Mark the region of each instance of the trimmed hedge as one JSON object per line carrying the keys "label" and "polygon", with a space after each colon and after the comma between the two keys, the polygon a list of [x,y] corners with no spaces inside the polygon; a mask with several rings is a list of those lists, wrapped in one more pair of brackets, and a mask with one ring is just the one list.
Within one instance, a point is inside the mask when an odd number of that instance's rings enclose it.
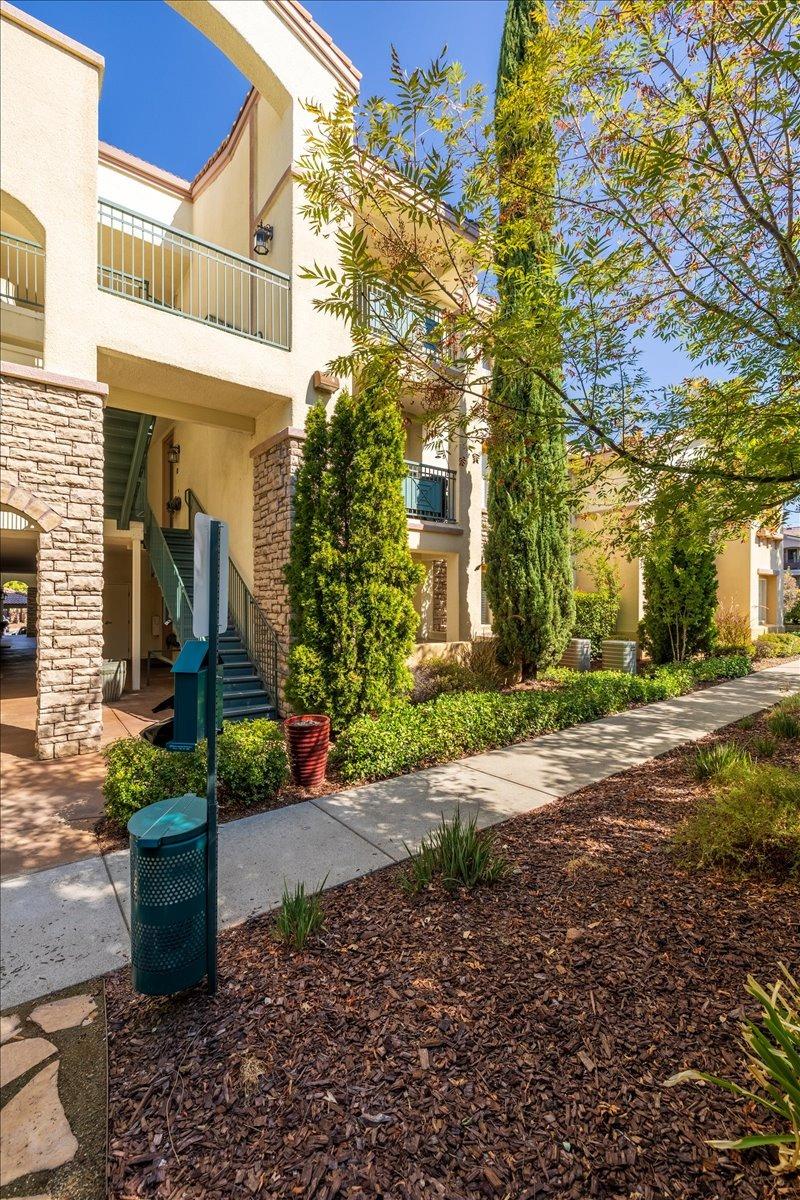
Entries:
{"label": "trimmed hedge", "polygon": [[[130,737],[113,742],[104,752],[107,768],[103,787],[105,816],[113,823],[124,827],[132,814],[148,804],[185,793],[205,794],[205,743],[200,743],[194,752],[171,752],[155,746],[139,737]],[[218,740],[218,775],[221,804],[237,803],[250,805],[270,800],[286,781],[288,769],[283,731],[277,723],[263,718],[234,724],[225,724]]]}
{"label": "trimmed hedge", "polygon": [[528,737],[603,717],[634,704],[661,700],[690,691],[697,683],[748,675],[751,669],[750,659],[740,654],[659,668],[650,675],[635,676],[613,671],[578,673],[559,668],[548,672],[545,677],[562,685],[558,689],[501,693],[453,693],[419,705],[400,704],[376,718],[360,717],[337,739],[331,758],[345,783],[385,778],[514,742]]}
{"label": "trimmed hedge", "polygon": [[611,637],[615,630],[620,607],[619,596],[617,592],[605,589],[596,592],[574,591],[576,616],[572,636],[576,638],[591,639],[592,655],[596,657],[601,654],[601,644],[604,639]]}
{"label": "trimmed hedge", "polygon": [[800,655],[800,634],[788,633],[766,633],[759,636],[755,643],[755,657],[759,659],[768,658],[782,658]]}

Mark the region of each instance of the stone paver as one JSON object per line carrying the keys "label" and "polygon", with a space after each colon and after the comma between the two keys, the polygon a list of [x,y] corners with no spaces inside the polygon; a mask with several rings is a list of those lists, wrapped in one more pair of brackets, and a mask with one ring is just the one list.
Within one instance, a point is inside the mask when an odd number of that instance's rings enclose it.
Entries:
{"label": "stone paver", "polygon": [[0,1050],[0,1088],[4,1087],[56,1052],[56,1046],[46,1039],[35,1037],[5,1043]]}
{"label": "stone paver", "polygon": [[[220,827],[220,923],[231,926],[280,902],[284,881],[317,886],[326,875],[328,888],[402,859],[440,819],[460,803],[466,812],[477,812],[482,827],[531,810],[776,703],[786,694],[800,690],[800,660],[676,699],[647,706],[458,762],[231,822]],[[2,953],[3,1005],[11,1006],[116,968],[127,960],[129,944],[125,920],[129,910],[129,862],[126,850],[105,857],[2,882]]]}
{"label": "stone paver", "polygon": [[46,1032],[52,1032],[90,1023],[97,1016],[97,1007],[92,996],[81,994],[46,1003],[38,1006],[30,1013],[30,1020],[41,1027]]}
{"label": "stone paver", "polygon": [[2,1123],[0,1127],[0,1186],[4,1186],[23,1176],[45,1170],[51,1170],[72,1160],[78,1148],[78,1143],[72,1132],[59,1097],[57,1085],[59,1063],[54,1062],[42,1070],[6,1104],[2,1111]]}
{"label": "stone paver", "polygon": [[12,1015],[0,1017],[0,1044],[4,1043],[18,1034],[21,1028],[20,1018],[15,1014],[10,1014]]}

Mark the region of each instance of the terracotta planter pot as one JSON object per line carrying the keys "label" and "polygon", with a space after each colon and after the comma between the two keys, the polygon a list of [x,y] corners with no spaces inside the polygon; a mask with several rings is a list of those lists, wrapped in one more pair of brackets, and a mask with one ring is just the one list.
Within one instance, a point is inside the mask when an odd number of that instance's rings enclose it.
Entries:
{"label": "terracotta planter pot", "polygon": [[304,787],[314,787],[322,783],[325,777],[329,749],[330,733],[330,720],[327,715],[315,714],[288,717],[284,722],[284,728],[287,739],[292,778],[295,783]]}

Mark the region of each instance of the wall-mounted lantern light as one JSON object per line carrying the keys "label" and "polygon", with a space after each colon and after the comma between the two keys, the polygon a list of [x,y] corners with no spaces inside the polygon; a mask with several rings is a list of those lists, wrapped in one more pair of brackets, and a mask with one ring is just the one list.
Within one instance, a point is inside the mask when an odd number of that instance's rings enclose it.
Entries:
{"label": "wall-mounted lantern light", "polygon": [[267,255],[274,236],[274,229],[272,225],[265,225],[260,221],[254,232],[253,247],[254,253],[258,255]]}
{"label": "wall-mounted lantern light", "polygon": [[171,464],[177,464],[180,460],[180,445],[174,444],[169,447],[167,455],[168,462]]}

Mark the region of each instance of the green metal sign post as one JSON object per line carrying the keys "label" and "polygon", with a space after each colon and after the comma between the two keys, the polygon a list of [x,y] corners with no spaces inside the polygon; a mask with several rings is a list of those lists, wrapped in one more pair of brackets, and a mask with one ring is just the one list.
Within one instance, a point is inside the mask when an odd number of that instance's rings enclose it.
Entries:
{"label": "green metal sign post", "polygon": [[216,702],[220,584],[220,534],[221,522],[211,519],[209,532],[208,611],[208,656],[206,676],[207,802],[207,898],[206,931],[208,988],[211,994],[216,993],[218,984],[217,959],[218,909],[217,891],[218,883],[218,844],[217,831],[218,819],[217,796],[217,706]]}

